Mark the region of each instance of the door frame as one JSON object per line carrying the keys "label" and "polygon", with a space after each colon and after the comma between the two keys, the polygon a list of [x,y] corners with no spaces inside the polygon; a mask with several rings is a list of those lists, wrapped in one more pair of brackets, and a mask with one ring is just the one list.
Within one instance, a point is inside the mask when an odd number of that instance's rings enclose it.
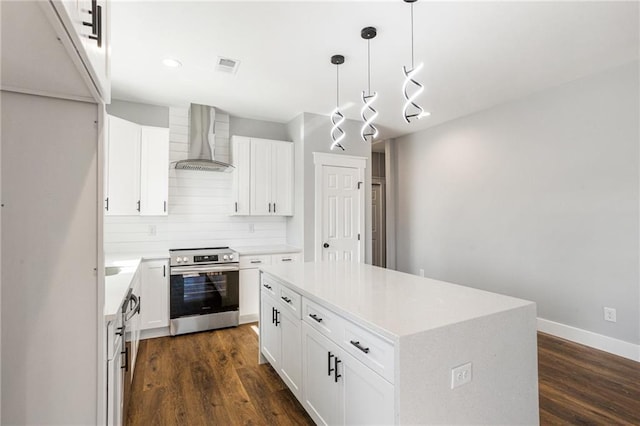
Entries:
{"label": "door frame", "polygon": [[358,169],[358,181],[362,183],[363,187],[358,196],[359,212],[359,216],[358,233],[361,235],[358,262],[364,263],[365,259],[365,198],[365,171],[367,158],[363,157],[334,154],[319,152],[313,152],[313,156],[315,171],[315,195],[314,200],[315,204],[314,213],[315,218],[314,223],[315,228],[314,239],[314,259],[317,262],[322,260],[322,251],[320,245],[322,238],[322,200],[323,196],[322,171],[324,166],[329,166],[353,168]]}
{"label": "door frame", "polygon": [[[381,198],[383,218],[380,222],[380,233],[382,241],[381,247],[383,251],[383,265],[382,267],[386,268],[387,262],[387,241],[386,199],[386,187],[385,178],[372,177],[372,181],[371,185],[372,193],[374,185],[379,185],[381,190]],[[372,245],[371,249],[372,253],[371,264],[373,265],[374,254],[373,249],[373,238],[372,241]],[[374,225],[372,217],[372,230]],[[373,214],[373,204],[372,206],[372,216]]]}

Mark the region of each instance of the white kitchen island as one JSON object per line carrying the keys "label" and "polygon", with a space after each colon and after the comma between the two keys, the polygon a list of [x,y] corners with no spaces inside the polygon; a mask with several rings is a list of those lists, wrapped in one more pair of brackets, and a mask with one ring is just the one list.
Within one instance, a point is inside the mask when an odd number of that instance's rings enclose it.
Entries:
{"label": "white kitchen island", "polygon": [[538,424],[537,346],[536,341],[536,307],[532,302],[359,263],[342,262],[328,263],[310,262],[261,267],[260,362],[270,362],[314,420],[320,424]]}

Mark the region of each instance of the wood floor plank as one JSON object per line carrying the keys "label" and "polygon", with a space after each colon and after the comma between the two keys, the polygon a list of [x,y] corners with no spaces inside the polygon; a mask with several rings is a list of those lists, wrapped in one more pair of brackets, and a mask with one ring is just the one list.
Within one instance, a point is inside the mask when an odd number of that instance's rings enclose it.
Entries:
{"label": "wood floor plank", "polygon": [[[313,425],[312,421],[299,402],[269,364],[258,365],[258,338],[248,324],[239,327],[181,336],[158,338],[141,342],[132,390],[132,402],[128,412],[127,425],[282,425]],[[640,363],[622,358],[538,332],[540,425],[640,425]]]}

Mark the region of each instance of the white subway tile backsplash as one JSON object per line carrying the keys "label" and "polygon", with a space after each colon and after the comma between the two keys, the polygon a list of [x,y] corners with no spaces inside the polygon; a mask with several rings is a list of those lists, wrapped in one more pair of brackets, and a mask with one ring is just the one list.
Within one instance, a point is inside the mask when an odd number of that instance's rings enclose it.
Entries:
{"label": "white subway tile backsplash", "polygon": [[[116,217],[106,216],[105,221],[105,251],[109,253],[116,252],[139,252],[165,250],[173,248],[202,247],[230,245],[244,246],[261,245],[281,245],[286,243],[286,223],[283,217],[246,217],[230,216],[232,176],[228,173],[218,173],[181,170],[177,171],[171,167],[169,175],[168,217],[144,217],[136,216]],[[171,107],[170,112],[170,162],[186,159],[188,154],[188,108],[179,108]],[[216,160],[229,161],[229,114],[216,112]],[[251,233],[249,224],[253,225]]]}

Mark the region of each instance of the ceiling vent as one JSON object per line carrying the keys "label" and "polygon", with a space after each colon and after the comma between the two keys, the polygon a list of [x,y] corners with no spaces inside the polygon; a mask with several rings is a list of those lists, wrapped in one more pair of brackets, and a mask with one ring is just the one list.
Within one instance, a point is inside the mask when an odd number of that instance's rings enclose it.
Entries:
{"label": "ceiling vent", "polygon": [[236,73],[240,63],[240,61],[233,59],[221,57],[218,57],[215,68],[218,71],[234,74]]}

